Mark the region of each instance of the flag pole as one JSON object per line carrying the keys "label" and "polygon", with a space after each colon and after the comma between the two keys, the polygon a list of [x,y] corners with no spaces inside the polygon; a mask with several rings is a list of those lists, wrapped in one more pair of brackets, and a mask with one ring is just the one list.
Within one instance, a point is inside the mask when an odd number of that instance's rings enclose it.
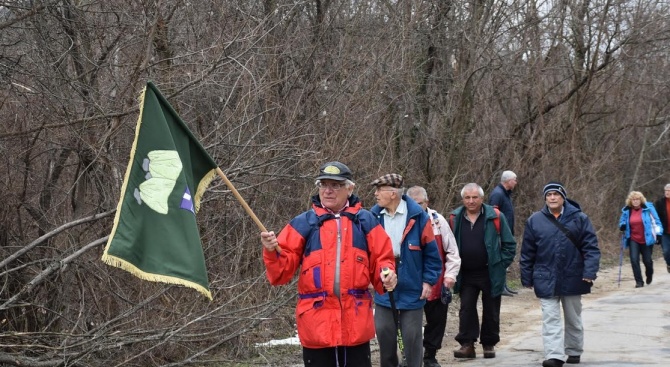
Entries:
{"label": "flag pole", "polygon": [[217,167],[216,172],[221,178],[229,189],[231,190],[233,194],[243,207],[247,213],[253,220],[261,231],[267,232],[267,230],[242,197],[220,168]]}

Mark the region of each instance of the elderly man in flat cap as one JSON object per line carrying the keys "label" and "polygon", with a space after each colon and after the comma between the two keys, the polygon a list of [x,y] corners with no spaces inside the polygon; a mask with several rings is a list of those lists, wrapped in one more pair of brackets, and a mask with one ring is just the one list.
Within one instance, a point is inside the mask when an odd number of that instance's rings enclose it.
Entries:
{"label": "elderly man in flat cap", "polygon": [[[408,367],[421,367],[423,358],[423,345],[422,326],[423,308],[434,284],[441,281],[440,277],[442,265],[429,216],[423,208],[408,196],[404,195],[403,178],[400,174],[391,173],[380,177],[370,184],[375,187],[375,196],[377,203],[371,210],[390,237],[396,262],[397,285],[393,291],[396,309],[391,310],[391,301],[388,294],[375,294],[375,312],[374,317],[380,351],[380,366],[385,367],[396,367],[400,364],[398,358],[397,327],[395,317],[399,320],[402,337],[403,353]],[[398,312],[395,316],[392,312]]]}
{"label": "elderly man in flat cap", "polygon": [[260,232],[267,278],[273,286],[289,283],[298,269],[298,302],[296,308],[296,322],[303,350],[303,359],[305,366],[341,367],[345,365],[371,367],[370,341],[375,334],[372,312],[372,298],[368,286],[381,293],[388,289],[393,289],[396,284],[395,264],[389,237],[373,215],[363,207],[357,196],[353,194],[355,186],[351,170],[343,163],[335,161],[322,164],[314,181],[319,193],[312,197],[312,208],[295,217],[276,237],[274,232]]}

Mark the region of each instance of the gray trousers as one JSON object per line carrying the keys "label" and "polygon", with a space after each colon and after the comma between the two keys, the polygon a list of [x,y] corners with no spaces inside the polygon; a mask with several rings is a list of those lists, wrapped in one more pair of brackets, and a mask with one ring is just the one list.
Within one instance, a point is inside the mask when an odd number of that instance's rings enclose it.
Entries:
{"label": "gray trousers", "polygon": [[[379,344],[380,358],[380,367],[396,367],[399,365],[397,337],[397,330],[391,309],[379,305],[375,305],[374,317],[377,339]],[[403,345],[408,367],[421,367],[423,356],[422,336],[423,308],[413,310],[401,310],[399,313],[399,319],[401,326]]]}
{"label": "gray trousers", "polygon": [[[567,359],[566,355],[571,356],[579,356],[583,353],[584,332],[581,314],[582,310],[581,295],[571,296],[544,298],[540,299],[542,314],[542,333],[544,348],[545,359],[558,359],[564,361]],[[564,322],[561,321],[561,307],[563,312]]]}

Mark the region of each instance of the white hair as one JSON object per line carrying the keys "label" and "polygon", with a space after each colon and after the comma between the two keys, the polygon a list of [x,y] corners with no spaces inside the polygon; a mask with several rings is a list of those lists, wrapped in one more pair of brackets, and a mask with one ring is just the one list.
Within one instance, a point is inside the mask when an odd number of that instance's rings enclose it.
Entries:
{"label": "white hair", "polygon": [[506,170],[508,171],[504,171],[501,176],[501,183],[503,183],[513,179],[516,179],[517,175],[512,171]]}
{"label": "white hair", "polygon": [[465,194],[466,191],[470,191],[476,189],[477,189],[480,196],[481,197],[483,198],[484,196],[484,192],[482,188],[478,184],[474,183],[468,183],[462,188],[461,193],[461,197],[464,198]]}
{"label": "white hair", "polygon": [[418,186],[414,186],[409,188],[407,192],[408,196],[413,197],[421,197],[423,200],[428,201],[428,197],[427,192],[424,187]]}
{"label": "white hair", "polygon": [[664,190],[670,190],[670,183],[669,183],[665,185]]}

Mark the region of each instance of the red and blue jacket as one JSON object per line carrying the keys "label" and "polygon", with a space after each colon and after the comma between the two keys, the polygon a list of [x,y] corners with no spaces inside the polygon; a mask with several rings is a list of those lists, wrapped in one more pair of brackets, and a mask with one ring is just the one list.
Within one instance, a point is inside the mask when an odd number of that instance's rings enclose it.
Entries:
{"label": "red and blue jacket", "polygon": [[[410,310],[422,308],[427,300],[420,299],[424,282],[433,285],[443,280],[439,277],[442,270],[442,263],[433,232],[431,221],[426,211],[408,196],[404,195],[401,198],[407,202],[407,219],[401,244],[401,252],[396,272],[398,276],[398,282],[394,292],[394,298],[396,306],[399,310]],[[390,309],[390,302],[388,294],[375,294],[375,303]],[[383,226],[382,206],[375,205],[371,210]]]}
{"label": "red and blue jacket", "polygon": [[372,295],[368,289],[370,283],[379,294],[384,292],[380,274],[383,268],[396,269],[390,239],[375,217],[367,210],[363,209],[358,197],[352,195],[349,199],[349,205],[340,213],[335,214],[323,208],[317,195],[312,198],[312,209],[297,216],[277,236],[281,252],[263,251],[263,259],[266,266],[266,275],[272,285],[288,284],[299,267],[298,289],[299,297],[296,309],[296,320],[299,338],[303,347],[316,348],[343,346],[353,346],[368,342],[375,336]]}

